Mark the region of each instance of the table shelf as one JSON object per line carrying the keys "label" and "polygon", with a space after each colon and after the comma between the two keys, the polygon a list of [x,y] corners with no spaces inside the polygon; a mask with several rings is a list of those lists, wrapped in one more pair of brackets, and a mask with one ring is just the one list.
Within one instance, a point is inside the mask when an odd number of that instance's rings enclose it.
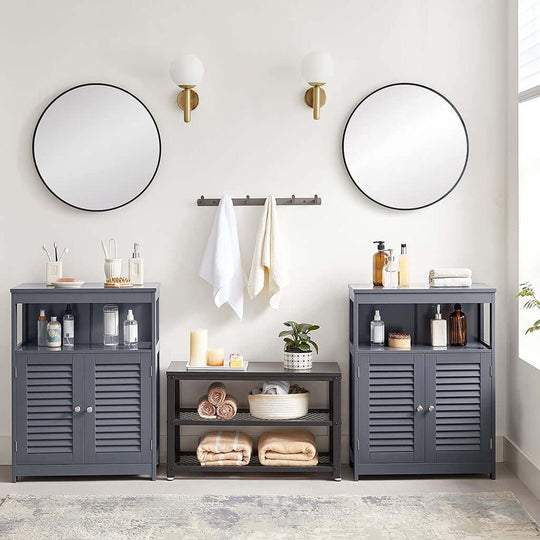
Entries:
{"label": "table shelf", "polygon": [[240,425],[245,426],[249,425],[258,426],[284,426],[288,427],[297,426],[330,426],[333,424],[329,409],[312,409],[306,415],[299,418],[286,420],[282,419],[268,420],[257,418],[251,415],[248,409],[239,409],[235,417],[230,420],[216,419],[205,419],[200,417],[196,409],[192,408],[181,408],[178,416],[174,419],[174,423],[178,425],[206,425],[229,426]]}
{"label": "table shelf", "polygon": [[[246,371],[199,372],[186,370],[186,362],[172,362],[167,371],[167,480],[173,480],[176,474],[191,472],[200,474],[260,472],[291,473],[329,473],[334,480],[341,481],[341,388],[342,374],[337,362],[315,362],[312,370],[300,372],[284,370],[282,362],[263,362],[251,361]],[[181,451],[181,428],[188,426],[204,426],[215,427],[265,426],[272,429],[322,426],[326,428],[328,436],[328,452],[319,453],[319,465],[307,467],[297,466],[282,467],[260,465],[257,455],[253,455],[249,464],[245,466],[201,466],[194,452]],[[328,407],[310,409],[306,415],[300,418],[287,420],[266,420],[257,418],[250,414],[249,409],[240,408],[231,420],[201,418],[195,407],[182,406],[182,382],[192,387],[195,381],[206,384],[209,380],[236,381],[299,380],[308,384],[312,382],[326,382],[328,389]]]}
{"label": "table shelf", "polygon": [[314,466],[275,466],[261,465],[256,453],[252,456],[249,464],[242,466],[201,466],[194,452],[181,452],[174,464],[175,471],[180,472],[200,472],[203,470],[208,473],[246,473],[261,472],[274,473],[278,472],[287,473],[311,473],[332,472],[333,467],[329,453],[319,453],[319,463]]}

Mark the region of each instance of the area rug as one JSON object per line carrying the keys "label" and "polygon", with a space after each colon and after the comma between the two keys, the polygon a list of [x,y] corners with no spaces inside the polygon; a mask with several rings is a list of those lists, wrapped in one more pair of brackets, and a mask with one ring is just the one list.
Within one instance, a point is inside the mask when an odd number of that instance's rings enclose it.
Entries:
{"label": "area rug", "polygon": [[165,539],[169,538],[196,539],[264,539],[315,538],[423,539],[475,539],[488,538],[515,539],[539,537],[539,527],[510,492],[487,493],[384,496],[337,496],[325,497],[303,496],[196,496],[164,495],[138,496],[8,496],[0,508],[0,539],[32,540],[49,539]]}

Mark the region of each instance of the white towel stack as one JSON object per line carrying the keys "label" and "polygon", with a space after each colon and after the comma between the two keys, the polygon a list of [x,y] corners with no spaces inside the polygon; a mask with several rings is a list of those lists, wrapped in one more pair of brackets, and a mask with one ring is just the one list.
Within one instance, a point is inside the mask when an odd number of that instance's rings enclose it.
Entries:
{"label": "white towel stack", "polygon": [[429,283],[430,287],[470,287],[472,284],[472,271],[467,268],[436,268],[429,271]]}
{"label": "white towel stack", "polygon": [[252,388],[251,393],[253,395],[265,394],[282,395],[288,394],[290,389],[290,383],[286,381],[267,381],[269,382],[264,382],[262,387],[256,387]]}

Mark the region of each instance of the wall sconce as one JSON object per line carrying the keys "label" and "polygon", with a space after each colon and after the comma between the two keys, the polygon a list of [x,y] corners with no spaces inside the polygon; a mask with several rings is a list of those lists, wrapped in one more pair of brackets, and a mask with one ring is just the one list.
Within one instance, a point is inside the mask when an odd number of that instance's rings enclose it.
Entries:
{"label": "wall sconce", "polygon": [[304,78],[312,88],[308,89],[305,94],[305,101],[308,106],[313,108],[313,118],[317,121],[320,117],[320,109],[326,102],[326,93],[321,87],[333,76],[334,70],[334,64],[330,54],[319,52],[310,52],[303,60],[301,66],[301,73]]}
{"label": "wall sconce", "polygon": [[191,120],[191,111],[195,109],[199,103],[199,96],[193,89],[196,85],[200,83],[204,74],[204,68],[203,64],[199,58],[192,54],[187,54],[176,59],[171,63],[170,70],[170,75],[173,82],[183,89],[178,95],[177,100],[177,104],[184,112],[184,122],[189,123]]}

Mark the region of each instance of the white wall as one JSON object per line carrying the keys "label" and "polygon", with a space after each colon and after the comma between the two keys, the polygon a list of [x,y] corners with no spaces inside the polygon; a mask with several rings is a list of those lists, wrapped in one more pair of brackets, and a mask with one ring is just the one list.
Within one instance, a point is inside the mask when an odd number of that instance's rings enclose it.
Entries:
{"label": "white wall", "polygon": [[517,0],[511,0],[508,4],[508,102],[507,122],[508,142],[508,161],[507,286],[508,307],[507,312],[508,334],[508,350],[507,433],[504,448],[504,457],[509,466],[540,499],[540,432],[538,418],[540,407],[540,365],[537,347],[539,336],[535,335],[523,336],[527,323],[535,322],[534,313],[522,313],[520,318],[519,304],[515,296],[521,281],[530,280],[539,288],[538,273],[538,255],[535,223],[537,218],[533,206],[539,200],[535,195],[536,179],[534,157],[531,145],[538,145],[536,141],[520,140],[518,153],[518,136],[531,135],[531,114],[537,117],[537,104],[530,102],[520,105],[519,119],[517,97],[518,82],[517,41],[518,34],[517,15]]}
{"label": "white wall", "polygon": [[[329,3],[318,0],[228,1],[61,0],[9,2],[0,21],[0,48],[3,52],[1,93],[3,109],[0,145],[2,152],[2,189],[0,226],[5,263],[1,266],[0,325],[4,377],[0,381],[0,434],[10,435],[9,289],[15,283],[44,280],[44,258],[39,246],[54,240],[71,248],[63,273],[94,282],[103,279],[99,238],[118,237],[125,258],[133,241],[142,244],[147,280],[162,281],[162,365],[187,357],[189,328],[209,327],[213,344],[240,351],[250,360],[280,359],[282,346],[276,336],[284,319],[300,319],[320,323],[321,359],[338,360],[347,376],[347,283],[371,280],[372,241],[383,237],[391,245],[408,242],[412,281],[425,281],[430,266],[471,266],[475,279],[505,289],[506,144],[506,3],[502,0],[408,0],[351,0]],[[134,93],[150,108],[162,133],[162,164],[153,185],[133,205],[101,215],[77,211],[56,200],[38,180],[31,158],[31,134],[40,112],[61,90],[89,81],[114,83]],[[458,107],[466,123],[470,139],[470,160],[464,178],[450,196],[432,207],[412,212],[389,211],[372,203],[350,182],[342,162],[340,144],[345,120],[359,100],[376,87],[398,81],[420,82],[441,91]],[[321,195],[322,207],[280,208],[281,224],[288,241],[291,282],[278,312],[270,311],[261,300],[246,303],[244,322],[239,322],[228,308],[215,309],[209,287],[196,276],[214,211],[194,205],[198,195],[219,196],[226,191],[233,195]],[[175,103],[176,90],[167,73],[170,60],[180,51],[193,51],[203,59],[208,73],[199,89],[201,101],[190,125],[185,125]],[[303,102],[305,86],[298,73],[301,58],[312,49],[329,50],[336,62],[336,78],[327,85],[328,102],[318,123]],[[505,296],[499,294],[497,336],[498,433],[505,433]],[[260,207],[237,211],[244,264],[249,264]]]}

